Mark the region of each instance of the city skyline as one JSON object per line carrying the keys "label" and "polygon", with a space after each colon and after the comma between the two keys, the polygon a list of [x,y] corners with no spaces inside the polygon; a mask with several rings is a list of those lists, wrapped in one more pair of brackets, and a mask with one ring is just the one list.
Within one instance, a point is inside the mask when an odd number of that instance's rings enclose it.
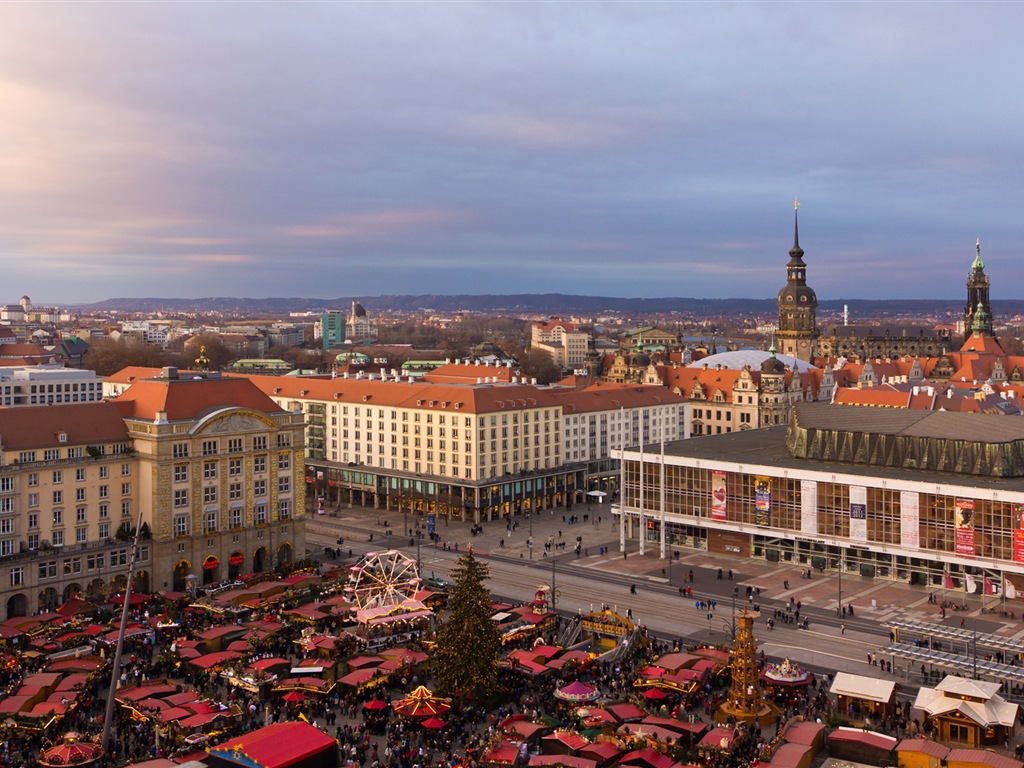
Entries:
{"label": "city skyline", "polygon": [[4,173],[0,175],[0,245],[10,292],[30,294],[38,302],[83,303],[121,296],[155,297],[557,293],[635,297],[769,298],[782,286],[796,197],[809,281],[821,299],[960,297],[978,237],[998,300],[1020,296],[1022,279],[1012,266],[1024,243],[1016,205],[1021,189],[1020,107],[1012,97],[1019,72],[1014,35],[1024,9],[1004,4],[595,4],[108,4],[21,4],[0,6],[0,91],[8,108],[0,126]]}

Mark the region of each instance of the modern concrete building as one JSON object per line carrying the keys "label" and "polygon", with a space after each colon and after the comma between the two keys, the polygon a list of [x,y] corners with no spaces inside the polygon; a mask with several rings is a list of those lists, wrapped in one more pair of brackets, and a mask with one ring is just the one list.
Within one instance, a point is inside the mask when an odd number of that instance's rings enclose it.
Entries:
{"label": "modern concrete building", "polygon": [[800,403],[788,427],[735,432],[656,447],[632,448],[624,453],[623,540],[640,537],[669,545],[790,563],[813,569],[850,572],[866,577],[897,580],[939,588],[1012,593],[1024,589],[1024,420],[988,414],[912,411]]}

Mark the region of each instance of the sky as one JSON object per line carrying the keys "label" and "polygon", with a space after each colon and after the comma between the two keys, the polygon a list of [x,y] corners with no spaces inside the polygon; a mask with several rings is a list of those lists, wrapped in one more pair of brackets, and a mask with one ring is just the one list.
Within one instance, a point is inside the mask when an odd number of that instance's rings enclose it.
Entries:
{"label": "sky", "polygon": [[1024,164],[1021,34],[1024,4],[972,2],[517,2],[11,2],[0,4],[0,254],[6,303],[28,293],[36,305],[82,303],[114,297],[295,296],[327,298],[389,294],[563,293],[625,297],[769,298],[784,284],[797,198],[809,285],[824,299],[961,297],[978,238],[996,299],[1022,296]]}

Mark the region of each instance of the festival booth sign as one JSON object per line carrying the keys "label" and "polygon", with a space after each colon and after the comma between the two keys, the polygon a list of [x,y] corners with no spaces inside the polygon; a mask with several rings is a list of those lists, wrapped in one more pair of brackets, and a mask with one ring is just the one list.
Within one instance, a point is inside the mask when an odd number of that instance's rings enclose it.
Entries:
{"label": "festival booth sign", "polygon": [[451,699],[435,696],[427,687],[420,685],[407,696],[392,703],[392,708],[395,713],[401,716],[411,718],[418,718],[437,717],[446,713],[451,709]]}
{"label": "festival booth sign", "polygon": [[203,760],[209,768],[319,768],[337,768],[337,741],[313,726],[301,721],[276,723],[229,740],[215,747],[209,747]]}
{"label": "festival booth sign", "polygon": [[652,724],[641,722],[639,723],[626,723],[619,727],[616,733],[621,737],[628,739],[630,743],[635,745],[637,741],[642,741],[648,745],[657,748],[675,744],[680,739],[680,734],[675,730]]}
{"label": "festival booth sign", "polygon": [[620,615],[613,610],[603,610],[601,611],[592,611],[582,620],[582,627],[597,648],[603,651],[609,650],[615,647],[626,638],[632,635],[635,630],[634,624],[627,618]]}

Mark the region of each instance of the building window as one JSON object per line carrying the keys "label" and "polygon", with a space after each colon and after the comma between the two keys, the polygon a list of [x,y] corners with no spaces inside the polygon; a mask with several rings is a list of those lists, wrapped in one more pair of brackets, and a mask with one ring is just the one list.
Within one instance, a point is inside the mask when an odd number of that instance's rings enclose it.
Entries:
{"label": "building window", "polygon": [[189,443],[175,443],[172,447],[172,454],[173,458],[187,458],[189,455]]}
{"label": "building window", "polygon": [[205,486],[203,489],[203,504],[215,504],[217,501],[217,486]]}
{"label": "building window", "polygon": [[204,533],[211,533],[216,531],[218,527],[218,513],[214,510],[209,512],[205,513],[205,520]]}
{"label": "building window", "polygon": [[291,465],[291,458],[290,454],[278,454],[278,470],[281,471],[289,470]]}
{"label": "building window", "polygon": [[76,522],[81,523],[86,522],[86,507],[77,507],[76,510]]}
{"label": "building window", "polygon": [[291,446],[291,438],[290,434],[286,433],[279,433],[277,436],[277,448],[287,448]]}
{"label": "building window", "polygon": [[254,495],[257,497],[266,497],[266,480],[261,480],[254,481]]}
{"label": "building window", "polygon": [[228,438],[228,453],[238,453],[242,452],[243,448],[243,442],[241,438]]}
{"label": "building window", "polygon": [[86,477],[85,470],[84,468],[76,468],[76,481],[81,482],[85,481]]}
{"label": "building window", "polygon": [[52,491],[52,503],[56,505],[63,503],[63,491],[59,490]]}
{"label": "building window", "polygon": [[62,483],[63,474],[61,470],[55,470],[52,474],[52,480],[53,484],[58,484]]}
{"label": "building window", "polygon": [[60,459],[60,449],[45,449],[44,452],[44,461],[56,461]]}
{"label": "building window", "polygon": [[206,461],[204,463],[203,476],[205,480],[215,479],[217,476],[217,461]]}
{"label": "building window", "polygon": [[123,463],[121,466],[121,476],[129,476],[131,473],[131,465],[128,463]]}
{"label": "building window", "polygon": [[22,585],[25,583],[24,567],[18,567],[10,568],[10,585],[14,587]]}
{"label": "building window", "polygon": [[266,472],[266,457],[264,456],[254,457],[253,466],[253,471],[258,474]]}
{"label": "building window", "polygon": [[100,485],[102,486],[98,486],[98,492],[99,498],[108,498],[109,492],[109,486],[105,485]]}
{"label": "building window", "polygon": [[290,476],[285,475],[278,478],[278,493],[284,494],[290,492]]}
{"label": "building window", "polygon": [[131,501],[129,500],[125,500],[121,502],[122,517],[131,517],[132,512]]}
{"label": "building window", "polygon": [[[23,451],[19,453],[19,457],[18,461],[22,464],[35,462],[36,458],[36,451]],[[35,475],[30,475],[30,478],[34,476]]]}
{"label": "building window", "polygon": [[29,530],[39,529],[39,512],[30,512],[27,517],[27,526]]}
{"label": "building window", "polygon": [[56,530],[52,532],[52,542],[51,542],[54,547],[59,547],[64,545],[64,534],[62,530]]}
{"label": "building window", "polygon": [[257,504],[254,509],[255,520],[256,524],[265,524],[267,521],[267,506],[264,504]]}
{"label": "building window", "polygon": [[278,518],[281,520],[286,520],[290,518],[291,508],[291,500],[279,500],[277,505],[278,513]]}
{"label": "building window", "polygon": [[131,494],[131,483],[122,483],[121,492],[122,496],[126,496]]}
{"label": "building window", "polygon": [[109,474],[109,467],[105,465],[99,467],[99,475],[100,479],[104,479],[108,478]]}
{"label": "building window", "polygon": [[242,525],[242,512],[241,508],[235,508],[230,511],[230,526],[233,528],[240,528]]}
{"label": "building window", "polygon": [[101,541],[105,541],[110,538],[110,523],[100,523],[99,526],[99,537]]}
{"label": "building window", "polygon": [[188,491],[185,489],[174,490],[174,495],[173,504],[175,508],[188,507]]}
{"label": "building window", "polygon": [[87,527],[77,527],[76,530],[76,543],[87,543]]}
{"label": "building window", "polygon": [[263,435],[258,436],[254,436],[253,441],[253,450],[266,450],[268,443],[267,436]]}
{"label": "building window", "polygon": [[174,466],[174,482],[187,482],[188,478],[188,464],[179,464]]}
{"label": "building window", "polygon": [[242,459],[230,459],[228,465],[229,463],[229,477],[235,477],[242,475]]}
{"label": "building window", "polygon": [[107,519],[109,516],[109,504],[105,503],[101,503],[99,506],[99,519]]}
{"label": "building window", "polygon": [[242,483],[233,483],[229,485],[229,500],[236,501],[242,499]]}
{"label": "building window", "polygon": [[174,536],[179,537],[188,535],[189,531],[189,517],[186,515],[175,515],[173,523]]}
{"label": "building window", "polygon": [[207,456],[216,455],[218,451],[218,441],[214,440],[206,440],[202,442],[202,455]]}
{"label": "building window", "polygon": [[76,501],[81,502],[86,500],[86,488],[76,488]]}

